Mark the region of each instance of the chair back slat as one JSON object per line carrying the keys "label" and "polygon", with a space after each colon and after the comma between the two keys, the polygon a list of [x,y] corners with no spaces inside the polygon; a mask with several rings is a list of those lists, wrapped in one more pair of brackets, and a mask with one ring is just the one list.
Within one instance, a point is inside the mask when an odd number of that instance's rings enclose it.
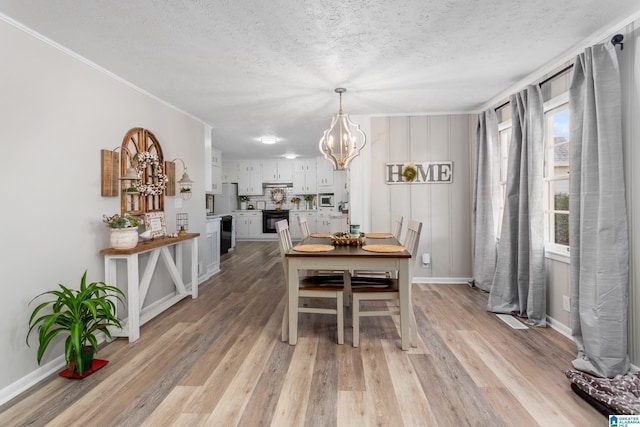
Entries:
{"label": "chair back slat", "polygon": [[402,215],[399,215],[395,217],[391,233],[392,233],[397,240],[400,241],[402,227],[403,223],[403,219],[404,219]]}
{"label": "chair back slat", "polygon": [[288,261],[285,255],[292,247],[292,242],[289,228],[287,220],[282,220],[275,223],[277,233],[281,257],[285,276],[287,283],[288,283]]}
{"label": "chair back slat", "polygon": [[308,223],[306,216],[302,215],[301,214],[298,218],[299,225],[302,233],[302,238],[306,238],[310,236],[310,231]]}
{"label": "chair back slat", "polygon": [[418,221],[413,220],[409,220],[405,237],[404,246],[411,254],[414,259],[418,249],[422,227],[422,223]]}

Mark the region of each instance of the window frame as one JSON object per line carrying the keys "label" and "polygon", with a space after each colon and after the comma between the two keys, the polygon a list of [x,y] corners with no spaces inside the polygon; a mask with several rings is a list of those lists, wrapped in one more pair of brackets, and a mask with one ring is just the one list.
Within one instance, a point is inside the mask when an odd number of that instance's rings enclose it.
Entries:
{"label": "window frame", "polygon": [[[567,91],[543,103],[544,125],[544,131],[545,135],[544,142],[544,162],[543,183],[544,187],[543,192],[544,232],[544,246],[546,257],[559,261],[565,262],[569,263],[570,251],[570,246],[559,244],[552,241],[551,236],[555,232],[552,228],[553,222],[552,216],[558,213],[568,215],[570,211],[562,211],[553,209],[553,199],[554,195],[551,189],[552,183],[566,180],[568,184],[570,179],[568,171],[566,177],[554,175],[548,176],[546,167],[549,148],[547,138],[548,133],[547,124],[547,114],[564,106],[569,113],[569,120],[571,120],[571,112],[569,109],[569,93]],[[570,147],[571,142],[569,139],[568,143]],[[570,157],[569,159],[569,168],[570,166]]]}

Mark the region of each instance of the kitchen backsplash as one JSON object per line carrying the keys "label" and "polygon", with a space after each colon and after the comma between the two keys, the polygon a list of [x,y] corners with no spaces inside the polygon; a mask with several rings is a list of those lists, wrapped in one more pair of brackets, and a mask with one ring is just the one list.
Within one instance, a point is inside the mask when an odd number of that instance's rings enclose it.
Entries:
{"label": "kitchen backsplash", "polygon": [[[306,209],[306,203],[302,195],[297,195],[293,192],[293,187],[279,187],[285,191],[285,202],[279,207],[282,209],[289,210],[302,209]],[[264,209],[271,210],[276,209],[276,206],[271,199],[271,191],[274,189],[267,187],[263,189],[263,195],[257,196],[250,196],[247,205],[253,205],[255,209],[261,209],[261,203],[257,202],[264,202],[265,206]],[[297,196],[300,200],[299,206],[297,208],[290,200],[295,196]],[[313,200],[311,209],[315,209],[316,205],[316,200]]]}

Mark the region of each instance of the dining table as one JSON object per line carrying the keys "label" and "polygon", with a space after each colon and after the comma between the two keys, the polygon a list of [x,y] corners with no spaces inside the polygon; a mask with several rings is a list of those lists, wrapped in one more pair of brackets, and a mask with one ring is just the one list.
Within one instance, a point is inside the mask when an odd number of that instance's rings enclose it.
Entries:
{"label": "dining table", "polygon": [[[304,239],[285,254],[288,261],[289,278],[288,283],[288,301],[289,313],[288,320],[289,344],[294,346],[297,342],[298,318],[298,309],[299,271],[304,270],[310,270],[389,271],[397,271],[397,275],[400,304],[400,324],[401,346],[402,350],[409,350],[412,346],[416,347],[417,333],[411,330],[412,309],[411,286],[411,255],[406,248],[395,252],[373,252],[362,248],[368,245],[401,245],[395,237],[369,239],[364,235],[363,245],[347,245],[335,244],[329,236],[323,237],[316,237],[312,235]],[[330,250],[310,252],[295,250],[296,246],[306,245],[322,245],[333,246]]]}

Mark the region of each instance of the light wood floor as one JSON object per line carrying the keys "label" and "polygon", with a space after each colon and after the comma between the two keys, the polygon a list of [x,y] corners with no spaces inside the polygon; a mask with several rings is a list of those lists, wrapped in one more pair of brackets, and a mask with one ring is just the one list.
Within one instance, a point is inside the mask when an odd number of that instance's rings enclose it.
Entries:
{"label": "light wood floor", "polygon": [[465,285],[414,284],[414,305],[419,331],[419,348],[401,352],[397,320],[390,317],[361,319],[361,348],[351,347],[351,310],[346,309],[345,345],[336,345],[335,316],[300,314],[300,341],[294,347],[280,341],[280,324],[284,306],[285,286],[276,242],[244,242],[222,259],[223,272],[202,285],[197,300],[185,299],[142,327],[141,339],[133,344],[122,338],[103,346],[98,357],[110,360],[107,366],[84,380],[68,380],[55,375],[0,408],[0,426],[50,426],[268,426],[470,426],[606,426],[607,419],[571,392],[563,371],[569,369],[576,350],[572,342],[551,329],[514,330],[485,310],[487,295]]}

